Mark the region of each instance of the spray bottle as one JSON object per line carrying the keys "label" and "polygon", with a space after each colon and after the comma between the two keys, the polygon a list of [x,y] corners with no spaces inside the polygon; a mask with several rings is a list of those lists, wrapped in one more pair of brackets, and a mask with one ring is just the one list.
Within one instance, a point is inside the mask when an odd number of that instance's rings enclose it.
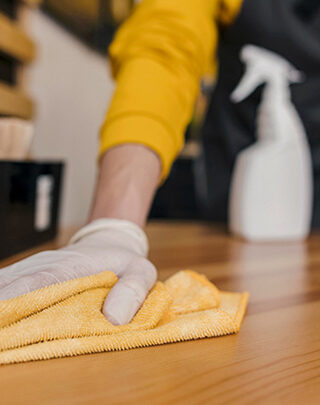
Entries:
{"label": "spray bottle", "polygon": [[229,213],[230,222],[229,227],[232,233],[253,241],[293,240],[302,239],[308,235],[311,221],[313,188],[311,156],[304,126],[291,100],[290,83],[297,83],[303,81],[303,75],[281,56],[262,48],[251,45],[247,45],[242,49],[240,57],[246,66],[245,74],[231,96],[232,102],[240,102],[250,95],[259,85],[265,84],[262,94],[262,100],[258,108],[256,126],[257,142],[241,152],[236,161],[231,186]]}

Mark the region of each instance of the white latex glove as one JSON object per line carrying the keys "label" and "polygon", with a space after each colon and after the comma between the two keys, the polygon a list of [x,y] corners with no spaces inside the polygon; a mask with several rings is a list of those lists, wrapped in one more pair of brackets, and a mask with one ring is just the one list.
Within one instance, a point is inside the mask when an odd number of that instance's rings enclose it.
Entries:
{"label": "white latex glove", "polygon": [[157,275],[155,267],[146,258],[148,251],[148,243],[145,233],[136,225],[128,221],[113,219],[99,219],[86,226],[74,235],[68,246],[58,250],[42,252],[0,270],[0,300],[8,299],[52,284],[86,276],[109,270],[116,274],[119,280],[109,293],[103,307],[103,313],[110,322],[116,325],[125,324],[131,320],[143,302],[148,292],[155,283]]}

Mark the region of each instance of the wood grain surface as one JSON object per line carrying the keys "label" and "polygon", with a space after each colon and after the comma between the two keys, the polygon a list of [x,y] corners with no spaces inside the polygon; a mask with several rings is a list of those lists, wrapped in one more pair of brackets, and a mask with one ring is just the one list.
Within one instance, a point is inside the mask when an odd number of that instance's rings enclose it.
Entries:
{"label": "wood grain surface", "polygon": [[[231,238],[221,229],[200,224],[166,223],[151,223],[147,229],[151,242],[150,257],[159,269],[159,278],[163,280],[178,270],[189,268],[205,274],[221,289],[232,291],[248,290],[251,294],[248,310],[239,334],[235,335],[118,352],[106,353],[6,366],[0,367],[0,404],[194,404],[320,404],[320,235],[312,235],[306,243],[250,244]],[[56,243],[41,248],[53,248],[64,243],[70,235],[67,231]],[[16,257],[2,264],[11,263]]]}

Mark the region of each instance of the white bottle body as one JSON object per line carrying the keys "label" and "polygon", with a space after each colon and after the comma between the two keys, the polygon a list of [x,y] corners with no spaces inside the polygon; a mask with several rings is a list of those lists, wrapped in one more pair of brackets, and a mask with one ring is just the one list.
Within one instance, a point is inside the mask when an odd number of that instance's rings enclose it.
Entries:
{"label": "white bottle body", "polygon": [[257,117],[257,142],[240,153],[236,161],[231,184],[229,212],[229,227],[232,233],[252,241],[295,240],[304,238],[309,234],[312,212],[313,190],[312,162],[308,143],[302,122],[294,106],[291,102],[288,87],[283,76],[271,83],[267,83]]}
{"label": "white bottle body", "polygon": [[249,240],[256,241],[281,240],[292,240],[303,239],[308,235],[310,228],[312,205],[312,176],[310,162],[310,154],[307,145],[303,142],[282,145],[272,144],[267,141],[262,141],[240,153],[235,166],[231,187],[230,204],[230,230],[235,234]]}

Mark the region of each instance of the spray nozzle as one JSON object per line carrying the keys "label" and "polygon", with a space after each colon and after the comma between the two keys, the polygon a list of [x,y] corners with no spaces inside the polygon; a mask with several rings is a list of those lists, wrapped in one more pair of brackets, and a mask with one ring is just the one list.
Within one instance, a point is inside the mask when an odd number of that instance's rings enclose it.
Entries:
{"label": "spray nozzle", "polygon": [[247,45],[241,49],[240,58],[246,66],[245,73],[237,86],[231,94],[231,100],[236,103],[242,101],[247,97],[260,85],[265,83],[270,84],[284,84],[288,87],[290,83],[298,83],[304,81],[304,74],[298,70],[289,62],[278,54],[262,48],[252,45]]}

